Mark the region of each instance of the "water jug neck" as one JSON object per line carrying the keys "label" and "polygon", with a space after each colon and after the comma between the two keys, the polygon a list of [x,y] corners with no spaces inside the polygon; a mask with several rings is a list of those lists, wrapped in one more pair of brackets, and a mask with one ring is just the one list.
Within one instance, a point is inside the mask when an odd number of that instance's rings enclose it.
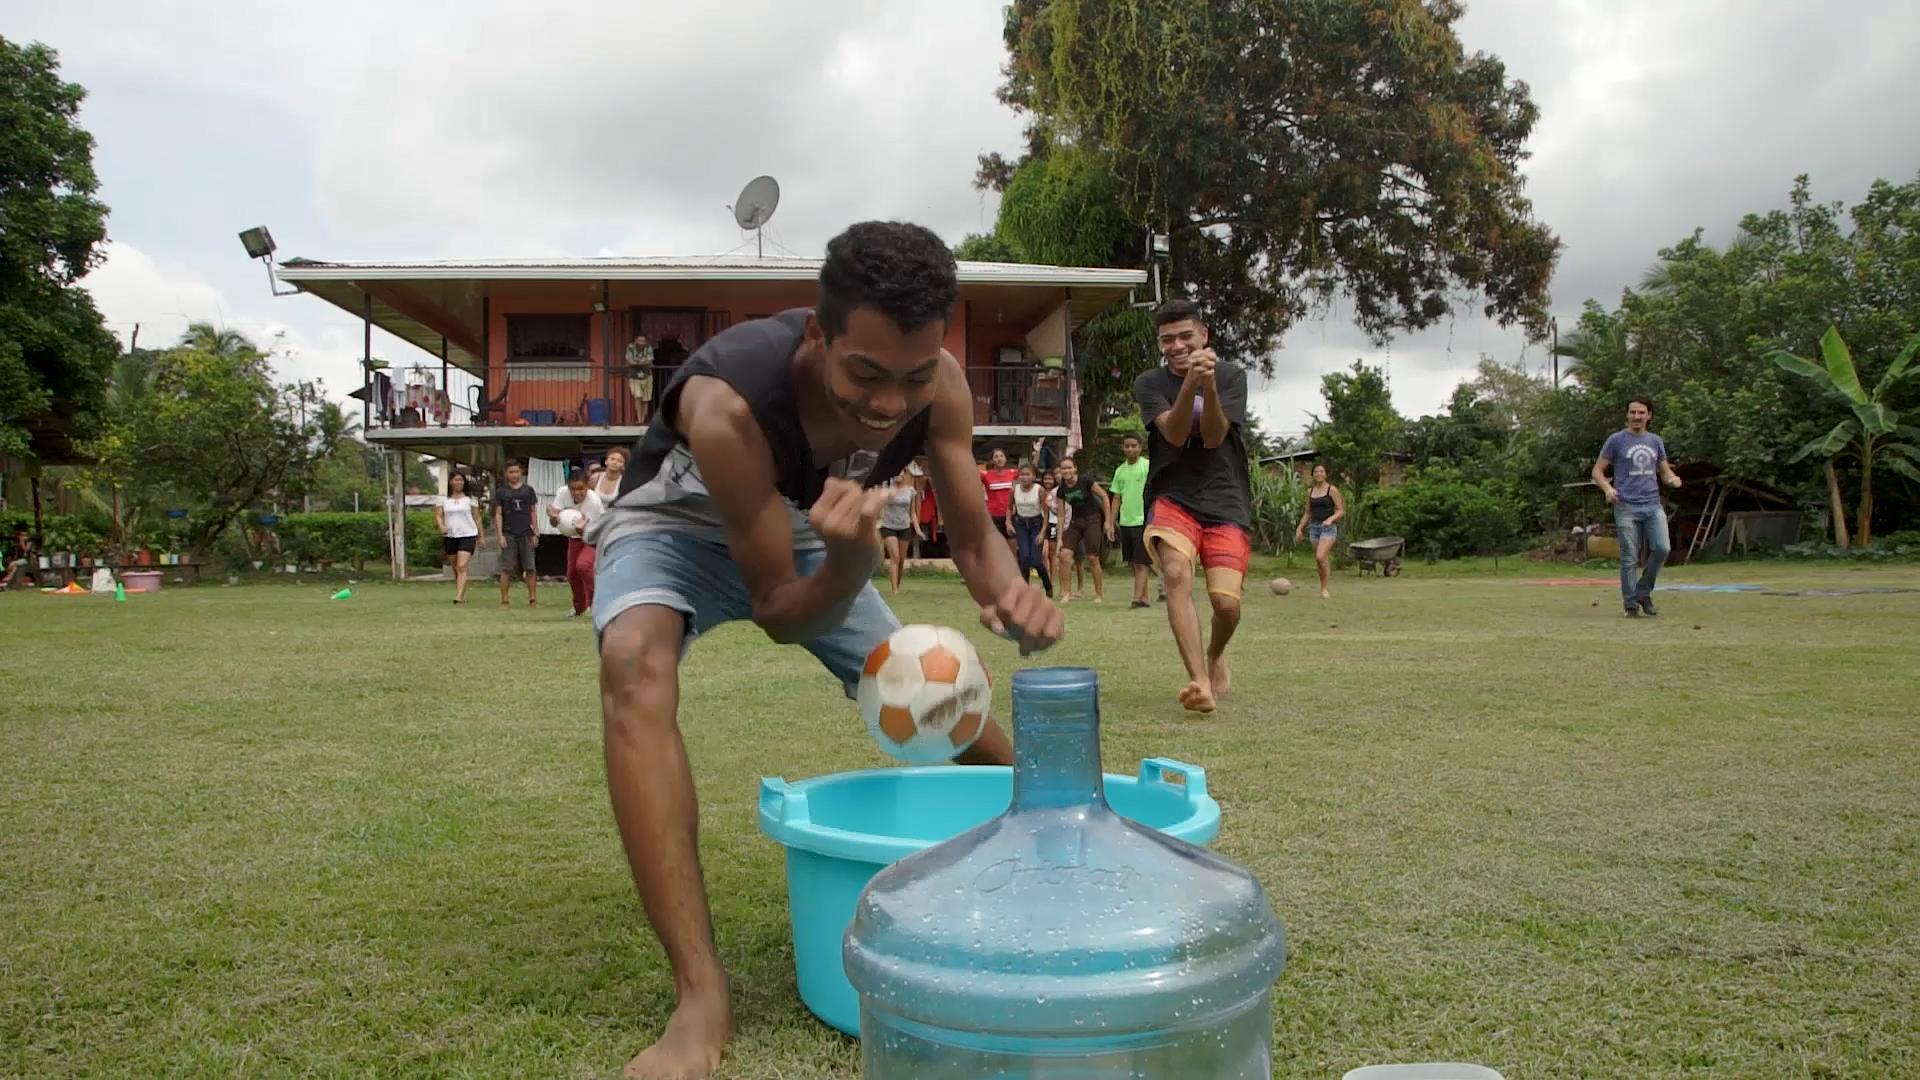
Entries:
{"label": "water jug neck", "polygon": [[1014,751],[1013,804],[1014,809],[1057,808],[1090,805],[1105,806],[1100,753],[1097,679],[1093,669],[1058,667],[1016,671],[1012,682]]}

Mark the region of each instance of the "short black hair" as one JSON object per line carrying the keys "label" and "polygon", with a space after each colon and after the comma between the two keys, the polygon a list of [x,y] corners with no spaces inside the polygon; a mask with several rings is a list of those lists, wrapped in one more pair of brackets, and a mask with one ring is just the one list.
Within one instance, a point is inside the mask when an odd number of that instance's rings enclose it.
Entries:
{"label": "short black hair", "polygon": [[1648,411],[1650,415],[1656,412],[1655,408],[1652,402],[1649,398],[1641,396],[1630,398],[1628,405],[1636,404],[1636,403],[1644,406]]}
{"label": "short black hair", "polygon": [[1131,440],[1138,442],[1143,442],[1142,436],[1138,433],[1129,431],[1121,435],[1120,441],[1123,443],[1126,441]]}
{"label": "short black hair", "polygon": [[1156,329],[1172,323],[1188,320],[1205,325],[1196,304],[1184,299],[1173,299],[1163,303],[1154,312],[1154,324]]}
{"label": "short black hair", "polygon": [[817,315],[828,341],[845,332],[851,312],[862,307],[874,308],[892,320],[902,333],[912,333],[937,320],[945,322],[958,295],[957,265],[950,246],[923,226],[901,222],[870,221],[854,224],[828,243],[826,257],[820,272]]}
{"label": "short black hair", "polygon": [[585,471],[581,469],[574,469],[568,474],[566,482],[570,484],[577,482],[583,484],[587,482],[587,475]]}

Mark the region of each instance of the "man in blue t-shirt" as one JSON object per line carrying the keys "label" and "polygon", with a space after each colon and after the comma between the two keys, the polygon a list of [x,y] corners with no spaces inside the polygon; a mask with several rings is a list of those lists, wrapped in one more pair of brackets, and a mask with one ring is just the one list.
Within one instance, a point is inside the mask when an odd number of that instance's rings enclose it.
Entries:
{"label": "man in blue t-shirt", "polygon": [[[1592,469],[1592,477],[1613,506],[1618,540],[1622,596],[1626,617],[1658,614],[1651,598],[1659,571],[1670,552],[1668,524],[1661,500],[1660,483],[1679,488],[1682,482],[1670,465],[1662,438],[1646,430],[1653,411],[1650,401],[1637,397],[1629,403],[1626,429],[1610,435]],[[1648,548],[1646,565],[1636,581],[1634,571],[1639,545],[1644,538]],[[1613,466],[1612,482],[1606,477],[1609,465]]]}

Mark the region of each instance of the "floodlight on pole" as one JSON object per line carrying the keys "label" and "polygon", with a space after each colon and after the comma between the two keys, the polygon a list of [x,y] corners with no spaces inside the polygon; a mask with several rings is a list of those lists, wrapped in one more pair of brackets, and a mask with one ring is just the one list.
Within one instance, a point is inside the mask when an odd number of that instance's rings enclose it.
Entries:
{"label": "floodlight on pole", "polygon": [[291,295],[300,291],[296,288],[283,291],[278,289],[272,261],[272,256],[278,248],[266,226],[259,226],[242,231],[239,236],[249,258],[260,260],[265,263],[269,279],[271,293],[275,296]]}

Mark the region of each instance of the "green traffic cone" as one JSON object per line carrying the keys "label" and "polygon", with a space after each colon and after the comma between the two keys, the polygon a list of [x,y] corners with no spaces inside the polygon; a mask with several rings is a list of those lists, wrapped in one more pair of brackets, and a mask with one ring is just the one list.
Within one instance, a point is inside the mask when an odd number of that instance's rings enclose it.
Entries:
{"label": "green traffic cone", "polygon": [[351,598],[353,594],[350,588],[343,588],[330,598],[337,600]]}
{"label": "green traffic cone", "polygon": [[125,602],[126,598],[126,594],[124,584],[120,582],[116,582],[115,587],[115,597],[117,601]]}

